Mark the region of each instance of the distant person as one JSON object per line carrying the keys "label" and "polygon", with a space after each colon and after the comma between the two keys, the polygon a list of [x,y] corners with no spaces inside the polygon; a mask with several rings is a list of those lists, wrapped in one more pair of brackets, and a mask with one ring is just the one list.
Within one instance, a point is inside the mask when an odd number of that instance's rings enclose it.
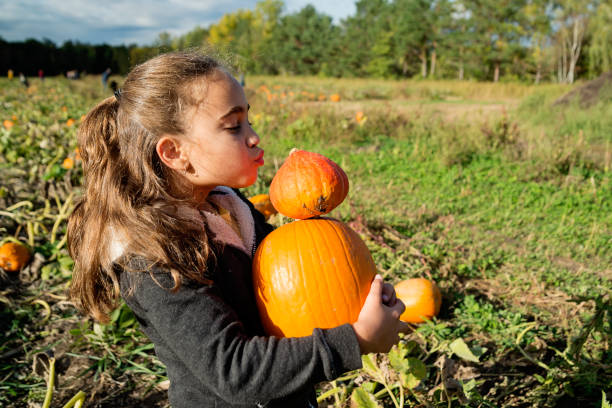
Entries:
{"label": "distant person", "polygon": [[14,73],[12,69],[8,69],[7,74],[7,78],[10,80],[12,80],[14,76]]}
{"label": "distant person", "polygon": [[111,73],[111,69],[109,68],[108,68],[102,73],[102,77],[101,77],[103,88],[106,89],[107,87],[107,85],[108,79]]}
{"label": "distant person", "polygon": [[29,87],[29,83],[27,78],[21,71],[19,74],[19,78],[22,85],[23,84],[26,88]]}
{"label": "distant person", "polygon": [[78,70],[71,70],[66,72],[66,77],[71,80],[75,80],[79,78],[79,74]]}
{"label": "distant person", "polygon": [[127,76],[120,91],[91,108],[79,129],[78,140],[82,152],[85,193],[68,221],[68,248],[75,262],[70,291],[73,300],[86,314],[107,322],[120,294],[141,323],[140,327],[153,342],[157,356],[166,366],[170,383],[169,402],[173,408],[220,407],[316,408],[315,384],[333,379],[362,366],[361,354],[388,352],[410,326],[398,319],[406,307],[396,296],[392,286],[377,275],[368,289],[368,295],[355,323],[316,329],[310,335],[293,338],[266,336],[259,316],[252,281],[252,255],[263,238],[274,229],[238,189],[255,184],[264,155],[258,135],[248,122],[248,102],[243,88],[227,69],[210,57],[194,53],[165,53],[135,67]]}
{"label": "distant person", "polygon": [[39,69],[38,72],[38,76],[41,81],[44,81],[44,71],[41,69]]}

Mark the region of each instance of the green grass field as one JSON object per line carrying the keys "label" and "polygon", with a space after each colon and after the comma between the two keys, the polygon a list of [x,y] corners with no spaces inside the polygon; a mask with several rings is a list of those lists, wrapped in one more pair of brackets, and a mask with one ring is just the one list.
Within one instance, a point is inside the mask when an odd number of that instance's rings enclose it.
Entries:
{"label": "green grass field", "polygon": [[[246,78],[252,119],[267,155],[257,184],[245,190],[248,195],[267,192],[270,180],[292,147],[323,153],[344,167],[351,184],[348,199],[329,215],[344,220],[364,238],[385,280],[394,283],[411,276],[435,279],[444,293],[441,313],[435,320],[417,327],[390,354],[364,357],[364,369],[319,386],[321,407],[604,407],[612,398],[612,174],[612,98],[603,91],[594,107],[553,106],[553,101],[571,89],[563,86],[430,81],[380,81],[282,77]],[[167,406],[165,373],[129,310],[121,306],[110,325],[102,326],[80,316],[66,297],[72,264],[65,248],[66,218],[78,193],[82,176],[78,160],[72,169],[61,166],[67,156],[74,159],[79,118],[104,95],[97,76],[78,81],[50,78],[25,90],[17,81],[0,80],[0,120],[11,120],[13,127],[0,129],[0,239],[17,238],[35,250],[37,258],[19,274],[3,274],[0,295],[0,405],[23,408],[46,399],[49,361],[54,361],[57,375],[52,406],[64,405],[79,391],[84,391],[86,407]],[[270,220],[278,226],[288,220],[276,215]],[[338,94],[340,102],[330,102],[331,94]]]}

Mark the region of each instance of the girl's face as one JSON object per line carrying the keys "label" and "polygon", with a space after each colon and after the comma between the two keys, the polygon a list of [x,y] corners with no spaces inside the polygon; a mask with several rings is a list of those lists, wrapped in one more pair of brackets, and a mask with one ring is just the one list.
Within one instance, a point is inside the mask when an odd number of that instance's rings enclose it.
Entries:
{"label": "girl's face", "polygon": [[207,81],[204,100],[187,118],[188,122],[185,141],[186,153],[190,164],[186,176],[196,190],[196,199],[205,198],[213,187],[221,185],[236,188],[247,187],[256,181],[258,168],[264,164],[263,157],[264,151],[257,146],[260,139],[249,123],[248,114],[249,107],[242,86],[230,75],[218,69]]}

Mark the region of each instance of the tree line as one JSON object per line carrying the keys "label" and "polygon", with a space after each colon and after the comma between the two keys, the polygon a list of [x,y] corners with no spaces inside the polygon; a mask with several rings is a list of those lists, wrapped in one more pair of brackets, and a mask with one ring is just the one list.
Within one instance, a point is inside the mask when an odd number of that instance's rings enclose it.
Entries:
{"label": "tree line", "polygon": [[516,80],[535,82],[548,81],[571,83],[577,78],[590,78],[612,69],[612,0],[357,0],[355,13],[337,23],[311,5],[293,13],[284,13],[284,3],[279,0],[262,0],[252,9],[242,9],[225,15],[217,22],[206,27],[198,26],[184,35],[174,37],[163,31],[152,44],[145,46],[130,45],[126,46],[93,45],[69,42],[57,46],[49,40],[40,41],[7,42],[0,39],[0,69],[11,69],[33,75],[39,69],[44,69],[46,74],[57,75],[72,69],[94,73],[110,68],[115,73],[125,74],[129,68],[161,52],[191,48],[208,47],[231,57],[231,62],[239,71],[251,74],[280,74],[364,77],[404,78],[408,77],[469,79],[485,81]]}

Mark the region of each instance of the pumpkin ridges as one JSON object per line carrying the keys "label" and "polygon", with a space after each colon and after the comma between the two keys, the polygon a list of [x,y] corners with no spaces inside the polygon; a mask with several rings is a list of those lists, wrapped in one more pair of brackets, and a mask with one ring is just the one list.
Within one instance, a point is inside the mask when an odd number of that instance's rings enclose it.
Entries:
{"label": "pumpkin ridges", "polygon": [[[348,253],[352,253],[352,249],[347,247],[346,243],[338,229],[336,224],[333,224],[333,230],[336,235],[338,241],[342,245],[343,249],[342,255],[343,254],[346,262],[352,270],[360,270],[359,267],[361,265],[355,265],[354,261],[351,257],[347,256]],[[361,294],[361,286],[359,281],[354,274],[351,276],[353,281],[353,285],[357,286],[358,293]],[[352,303],[350,299],[347,303],[351,303],[354,307],[354,300]],[[348,319],[350,319],[354,316],[347,316]],[[358,305],[360,309],[362,305]],[[345,231],[350,233],[350,230]]]}
{"label": "pumpkin ridges", "polygon": [[[323,274],[326,280],[325,285],[327,292],[327,298],[331,298],[332,295],[328,289],[332,287],[338,287],[344,301],[344,304],[351,304],[350,299],[347,299],[347,296],[341,282],[337,282],[337,278],[340,274],[337,268],[337,264],[334,264],[334,270]],[[331,259],[334,255],[329,253],[330,243],[327,239],[327,231],[323,231],[323,228],[321,224],[315,224],[315,226],[318,230],[319,234],[325,242],[324,248],[327,256]],[[333,324],[333,316],[330,316],[332,311],[328,308],[326,308],[328,319],[327,325]],[[330,229],[334,231],[339,239],[337,240],[342,246],[342,239],[338,236],[334,225],[332,224]],[[351,269],[355,270],[349,260],[345,253],[343,253],[348,264]],[[341,319],[350,319],[350,316],[344,315],[339,317]],[[322,245],[318,245],[314,248],[318,253]],[[330,285],[330,277],[333,278],[333,286]]]}
{"label": "pumpkin ridges", "polygon": [[[335,220],[316,218],[292,222],[281,227],[270,233],[262,242],[256,253],[253,264],[254,282],[257,303],[265,330],[270,334],[290,337],[310,335],[315,327],[328,328],[356,321],[376,271],[376,267],[367,248],[358,235],[342,222]],[[293,285],[298,285],[297,290],[301,292],[292,299],[282,293],[274,294],[275,289],[283,292],[284,288],[263,287],[271,276],[281,276],[279,287],[288,282]],[[297,272],[292,264],[300,266]],[[275,260],[276,253],[280,258]],[[363,288],[368,289],[362,293]]]}
{"label": "pumpkin ridges", "polygon": [[[305,294],[304,299],[305,306],[309,309],[307,315],[310,319],[308,322],[308,326],[314,324],[313,317],[315,314],[313,311],[308,298],[311,294],[304,285],[307,280],[305,275],[306,271],[303,260],[302,254],[302,250],[298,245],[298,257],[300,261],[300,267],[299,269],[300,273],[300,277],[299,281],[302,285],[300,292]],[[304,233],[295,228],[294,230],[295,238],[296,242],[299,242],[299,236],[298,232]],[[317,289],[316,293],[320,295],[320,291]],[[312,255],[312,251],[311,251],[309,255]],[[303,321],[302,325],[306,323]]]}

